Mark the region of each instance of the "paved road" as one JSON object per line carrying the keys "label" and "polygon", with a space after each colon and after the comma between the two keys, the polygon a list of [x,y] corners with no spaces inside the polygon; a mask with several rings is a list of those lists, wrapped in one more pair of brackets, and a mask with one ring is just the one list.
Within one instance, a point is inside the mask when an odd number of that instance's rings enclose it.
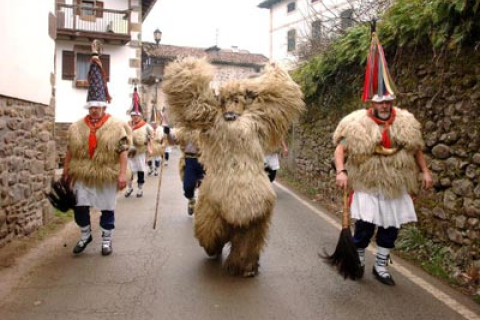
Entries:
{"label": "paved road", "polygon": [[[278,200],[271,228],[269,241],[261,258],[260,275],[247,279],[230,277],[221,267],[221,261],[208,260],[192,234],[193,219],[186,215],[186,201],[183,197],[177,168],[178,150],[174,150],[168,167],[164,167],[160,198],[157,228],[152,229],[158,180],[153,177],[148,178],[143,199],[119,197],[113,255],[106,257],[100,255],[100,230],[94,226],[94,240],[82,255],[73,258],[71,250],[77,239],[77,230],[72,223],[58,236],[51,239],[22,261],[22,265],[0,274],[0,320],[92,320],[213,319],[279,319],[352,320],[356,319],[385,320],[421,319],[450,320],[479,319],[480,310],[478,306],[399,259],[394,259],[393,275],[397,283],[397,287],[387,287],[374,280],[369,271],[360,282],[345,281],[318,259],[317,253],[324,247],[333,249],[338,239],[339,223],[311,202],[306,202],[279,184],[275,184]],[[373,255],[368,252],[367,271],[371,270]],[[65,241],[69,247],[62,247]]]}

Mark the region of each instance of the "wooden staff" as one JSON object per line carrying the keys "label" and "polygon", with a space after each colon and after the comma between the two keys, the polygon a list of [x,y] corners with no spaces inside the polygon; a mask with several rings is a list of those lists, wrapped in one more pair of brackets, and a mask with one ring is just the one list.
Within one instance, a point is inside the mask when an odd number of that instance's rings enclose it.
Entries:
{"label": "wooden staff", "polygon": [[162,177],[164,164],[164,152],[162,152],[160,167],[160,171],[159,176],[157,191],[156,202],[154,218],[153,225],[153,229],[156,229],[157,219],[158,214],[159,202],[161,190]]}

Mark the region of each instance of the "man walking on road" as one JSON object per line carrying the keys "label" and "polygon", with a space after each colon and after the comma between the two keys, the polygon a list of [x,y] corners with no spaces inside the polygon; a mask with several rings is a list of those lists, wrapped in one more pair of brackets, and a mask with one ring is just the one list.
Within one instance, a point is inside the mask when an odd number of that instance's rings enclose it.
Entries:
{"label": "man walking on road", "polygon": [[[336,177],[336,184],[343,188],[352,187],[354,191],[351,203],[351,213],[353,218],[357,220],[355,224],[354,240],[363,268],[365,264],[365,250],[374,234],[375,226],[378,227],[376,239],[378,249],[373,270],[374,276],[382,283],[393,286],[395,283],[387,268],[389,260],[390,249],[394,248],[400,226],[406,223],[417,221],[412,199],[410,195],[418,190],[417,181],[418,168],[422,172],[424,187],[429,189],[432,185],[432,179],[422,151],[423,143],[419,122],[408,111],[393,107],[394,96],[387,94],[381,96],[375,95],[372,100],[372,107],[367,110],[358,110],[343,118],[336,129],[333,139],[337,146],[335,151]],[[346,154],[349,158],[345,164]]]}
{"label": "man walking on road", "polygon": [[423,187],[430,188],[433,183],[422,150],[424,143],[421,132],[421,125],[412,114],[405,110],[393,106],[395,86],[390,76],[382,48],[376,34],[376,20],[372,24],[372,41],[366,67],[364,88],[362,100],[365,102],[370,100],[372,104],[368,110],[356,110],[342,119],[334,132],[333,139],[335,146],[336,184],[344,189],[348,187],[354,190],[350,209],[352,217],[356,220],[353,239],[358,252],[362,268],[360,276],[363,276],[365,263],[365,250],[374,234],[376,225],[378,228],[376,238],[378,252],[372,272],[377,280],[384,284],[392,286],[396,284],[387,268],[391,249],[395,247],[400,225],[417,221],[411,194],[418,192],[418,169],[422,173]]}
{"label": "man walking on road", "polygon": [[[135,151],[128,159],[128,164],[132,174],[129,180],[127,189],[125,193],[125,197],[129,197],[133,192],[133,185],[134,175],[137,174],[137,184],[138,188],[136,196],[139,197],[143,197],[143,187],[145,180],[145,173],[147,165],[147,154],[152,155],[152,148],[151,144],[154,134],[153,128],[141,118],[142,116],[140,106],[138,99],[134,99],[133,107],[130,113],[131,119],[129,123],[132,129],[133,144]],[[134,96],[137,92],[135,88]]]}
{"label": "man walking on road", "polygon": [[115,210],[117,190],[124,189],[126,185],[127,151],[131,142],[131,131],[126,123],[105,113],[106,106],[110,99],[106,85],[105,76],[99,56],[101,52],[101,43],[95,39],[92,44],[92,55],[88,77],[90,86],[88,92],[87,103],[88,115],[71,125],[68,131],[68,148],[65,159],[62,179],[71,178],[74,182],[74,189],[77,199],[77,203],[74,209],[74,215],[75,221],[81,230],[81,238],[73,250],[74,255],[84,251],[88,244],[92,241],[90,215],[90,207],[96,207],[101,211],[100,224],[102,231],[102,255],[108,255],[112,253],[112,236],[115,225]]}

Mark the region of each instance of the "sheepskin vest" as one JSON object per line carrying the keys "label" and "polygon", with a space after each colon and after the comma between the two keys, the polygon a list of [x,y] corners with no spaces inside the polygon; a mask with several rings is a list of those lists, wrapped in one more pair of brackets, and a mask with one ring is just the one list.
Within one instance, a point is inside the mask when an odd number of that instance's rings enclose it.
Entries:
{"label": "sheepskin vest", "polygon": [[89,155],[89,137],[90,129],[83,118],[70,126],[67,137],[70,152],[72,156],[69,168],[69,173],[75,181],[81,181],[88,186],[101,186],[105,183],[116,182],[118,177],[120,168],[119,151],[122,143],[131,144],[131,130],[126,122],[110,117],[96,132],[97,142],[97,146],[91,159]]}
{"label": "sheepskin vest", "polygon": [[137,154],[145,153],[147,150],[148,141],[152,138],[153,134],[153,128],[149,125],[146,122],[144,125],[137,129],[133,130],[133,144],[137,150]]}
{"label": "sheepskin vest", "polygon": [[164,152],[164,147],[165,147],[162,140],[163,136],[163,127],[157,127],[155,131],[154,137],[152,141],[152,155],[155,156],[161,156]]}
{"label": "sheepskin vest", "polygon": [[392,145],[400,150],[392,155],[382,155],[375,152],[376,147],[381,145],[383,126],[376,124],[367,114],[367,110],[356,110],[341,120],[334,133],[333,138],[334,144],[344,143],[347,159],[345,166],[348,171],[348,178],[350,186],[355,190],[371,193],[382,193],[388,198],[395,198],[401,195],[403,190],[415,194],[418,190],[418,168],[414,156],[416,152],[424,147],[421,131],[421,125],[410,112],[395,107],[396,117],[389,130],[389,134]]}

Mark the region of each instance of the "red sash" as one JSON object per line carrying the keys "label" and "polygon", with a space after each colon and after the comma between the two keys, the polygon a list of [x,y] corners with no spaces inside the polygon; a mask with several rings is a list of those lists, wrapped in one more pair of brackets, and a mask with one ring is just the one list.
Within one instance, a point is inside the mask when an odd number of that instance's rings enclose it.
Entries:
{"label": "red sash", "polygon": [[89,138],[89,154],[90,158],[92,158],[94,154],[97,144],[96,131],[101,127],[102,127],[105,122],[109,119],[110,115],[106,114],[96,123],[94,125],[90,120],[90,116],[87,115],[84,119],[85,122],[90,129]]}

